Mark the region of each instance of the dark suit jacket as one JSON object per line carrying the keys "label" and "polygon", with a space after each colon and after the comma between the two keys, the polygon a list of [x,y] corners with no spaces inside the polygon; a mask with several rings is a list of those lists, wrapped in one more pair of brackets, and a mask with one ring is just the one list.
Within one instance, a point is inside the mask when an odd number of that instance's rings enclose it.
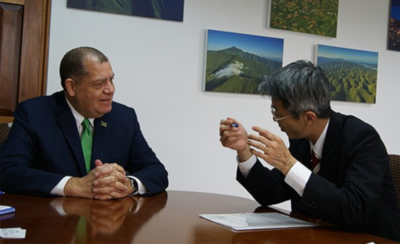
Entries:
{"label": "dark suit jacket", "polygon": [[[376,130],[371,126],[352,116],[346,116],[332,111],[321,159],[321,168],[318,175],[312,174],[306,186],[302,198],[298,195],[296,191],[284,182],[284,175],[277,169],[270,170],[266,168],[258,161],[245,180],[239,171],[236,178],[252,195],[261,205],[270,205],[291,199],[292,211],[313,216],[330,222],[347,229],[363,231],[400,241],[400,211],[396,199],[394,185],[389,167],[388,156],[386,149]],[[302,139],[300,140],[290,140],[290,152],[301,163],[310,168],[310,149],[308,140]]]}
{"label": "dark suit jacket", "polygon": [[[86,173],[84,159],[79,135],[75,120],[62,91],[49,96],[34,98],[19,104],[14,112],[15,119],[8,138],[1,147],[0,178],[0,189],[6,192],[39,195],[48,195],[64,176],[83,177]],[[100,159],[104,163],[116,163],[122,166],[129,174],[138,178],[149,190],[151,195],[165,190],[168,185],[167,171],[147,143],[141,131],[134,109],[115,102],[112,103],[112,111],[99,118],[94,120],[94,133],[92,155],[92,169],[96,159]]]}

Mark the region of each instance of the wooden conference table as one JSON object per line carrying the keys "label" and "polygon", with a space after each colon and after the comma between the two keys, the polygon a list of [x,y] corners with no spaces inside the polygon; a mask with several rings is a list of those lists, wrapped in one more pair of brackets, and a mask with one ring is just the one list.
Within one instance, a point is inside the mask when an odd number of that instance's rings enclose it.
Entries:
{"label": "wooden conference table", "polygon": [[[27,230],[25,239],[0,239],[0,243],[27,243],[31,244],[62,243],[151,243],[159,244],[166,243],[174,244],[207,243],[271,243],[363,243],[374,242],[378,244],[396,242],[368,234],[346,232],[332,226],[324,225],[319,227],[290,229],[246,231],[235,231],[231,229],[199,217],[199,214],[238,213],[263,212],[276,211],[270,208],[261,208],[255,201],[239,197],[215,194],[179,191],[169,191],[150,197],[127,197],[119,200],[101,201],[86,199],[64,197],[48,198],[8,194],[0,195],[0,204],[13,206],[17,211],[13,214],[0,216],[0,228],[6,228],[19,227]],[[312,219],[302,217],[303,220],[313,221]]]}

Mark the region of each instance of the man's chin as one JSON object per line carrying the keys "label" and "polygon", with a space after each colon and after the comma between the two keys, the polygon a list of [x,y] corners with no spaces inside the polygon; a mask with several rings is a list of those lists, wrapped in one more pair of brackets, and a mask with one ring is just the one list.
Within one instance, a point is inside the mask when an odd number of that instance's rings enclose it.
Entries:
{"label": "man's chin", "polygon": [[98,118],[99,118],[108,113],[111,112],[112,108],[111,105],[109,108],[100,110],[101,111],[97,111],[97,114],[99,114],[95,117]]}

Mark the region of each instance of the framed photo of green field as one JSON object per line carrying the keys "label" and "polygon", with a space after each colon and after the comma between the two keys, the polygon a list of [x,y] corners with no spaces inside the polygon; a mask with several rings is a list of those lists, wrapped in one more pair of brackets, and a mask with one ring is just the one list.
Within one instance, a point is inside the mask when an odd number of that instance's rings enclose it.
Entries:
{"label": "framed photo of green field", "polygon": [[400,0],[391,0],[391,4],[389,23],[388,44],[388,49],[391,50],[400,51]]}
{"label": "framed photo of green field", "polygon": [[206,55],[204,91],[213,92],[241,93],[246,94],[258,94],[258,86],[264,78],[282,67],[283,49],[283,39],[243,34],[213,30],[207,30],[207,44]]}
{"label": "framed photo of green field", "polygon": [[115,0],[67,0],[67,7],[88,10],[118,14],[122,14],[136,16],[152,18],[156,19],[178,21],[182,22],[183,20],[184,0]]}
{"label": "framed photo of green field", "polygon": [[371,104],[376,103],[377,77],[378,67],[378,53],[376,52],[358,50],[345,48],[322,45],[317,45],[316,50],[316,63],[326,74],[331,86],[331,92],[332,100],[353,102],[362,103],[367,103]]}
{"label": "framed photo of green field", "polygon": [[339,0],[270,0],[271,3],[270,8],[270,12],[269,27],[272,28],[292,31],[318,35],[336,38],[337,32],[338,9],[339,5]]}

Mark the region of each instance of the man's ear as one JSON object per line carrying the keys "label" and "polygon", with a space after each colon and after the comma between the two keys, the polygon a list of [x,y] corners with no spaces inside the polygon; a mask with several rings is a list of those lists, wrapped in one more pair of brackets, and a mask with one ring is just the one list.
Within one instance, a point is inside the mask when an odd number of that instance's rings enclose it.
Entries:
{"label": "man's ear", "polygon": [[65,87],[68,94],[68,95],[72,97],[75,96],[76,92],[75,94],[76,87],[76,83],[73,79],[69,78],[68,77],[65,81]]}
{"label": "man's ear", "polygon": [[312,124],[316,121],[317,117],[317,115],[312,111],[308,111],[304,112],[304,118],[307,125],[311,125]]}

